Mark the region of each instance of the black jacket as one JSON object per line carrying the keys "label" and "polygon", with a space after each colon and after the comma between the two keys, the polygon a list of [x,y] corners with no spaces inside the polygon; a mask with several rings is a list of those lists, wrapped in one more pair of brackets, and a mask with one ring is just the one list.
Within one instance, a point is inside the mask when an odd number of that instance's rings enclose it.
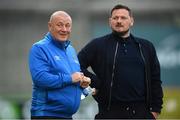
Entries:
{"label": "black jacket", "polygon": [[[111,103],[111,91],[113,83],[113,66],[114,62],[116,59],[115,54],[118,36],[112,33],[102,37],[94,39],[89,43],[79,52],[78,56],[81,66],[81,68],[83,72],[86,76],[90,77],[92,81],[91,86],[92,87],[96,87],[94,88],[98,89],[98,93],[94,96],[93,96],[98,103],[99,107],[106,108],[110,107]],[[140,38],[134,37],[132,34],[131,36],[136,43],[140,53],[145,65],[145,72],[146,94],[146,100],[147,106],[151,111],[160,113],[161,111],[163,101],[162,100],[163,94],[161,84],[162,83],[160,79],[160,68],[159,61],[158,61],[155,49],[152,43],[146,40]],[[91,70],[86,69],[90,66],[92,69],[92,73]]]}

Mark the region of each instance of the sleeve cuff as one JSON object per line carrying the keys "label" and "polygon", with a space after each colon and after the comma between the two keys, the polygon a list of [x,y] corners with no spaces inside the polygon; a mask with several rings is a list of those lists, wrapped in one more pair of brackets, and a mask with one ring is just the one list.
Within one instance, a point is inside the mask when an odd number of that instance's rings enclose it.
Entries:
{"label": "sleeve cuff", "polygon": [[71,84],[72,84],[72,79],[70,75],[64,74],[62,78],[62,85],[65,86]]}
{"label": "sleeve cuff", "polygon": [[161,110],[159,108],[155,107],[151,107],[150,110],[152,112],[156,112],[160,114],[161,112]]}

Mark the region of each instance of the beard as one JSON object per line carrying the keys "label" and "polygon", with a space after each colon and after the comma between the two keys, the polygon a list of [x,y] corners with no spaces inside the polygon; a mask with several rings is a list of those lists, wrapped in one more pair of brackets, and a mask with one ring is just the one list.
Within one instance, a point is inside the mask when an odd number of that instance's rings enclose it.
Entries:
{"label": "beard", "polygon": [[122,37],[128,34],[129,32],[129,28],[128,30],[120,32],[118,32],[114,30],[112,30],[114,34],[120,37]]}

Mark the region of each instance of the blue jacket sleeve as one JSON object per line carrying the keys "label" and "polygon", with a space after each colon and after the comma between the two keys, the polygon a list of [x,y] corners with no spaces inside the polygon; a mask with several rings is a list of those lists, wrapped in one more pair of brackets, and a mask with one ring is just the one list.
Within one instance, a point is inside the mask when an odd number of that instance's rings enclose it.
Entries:
{"label": "blue jacket sleeve", "polygon": [[34,85],[43,88],[50,89],[54,89],[63,87],[67,85],[72,84],[72,80],[71,75],[62,73],[55,73],[50,70],[52,69],[50,65],[47,57],[44,51],[39,47],[35,45],[33,45],[30,51],[29,58],[29,62],[30,72],[32,77],[33,83]]}

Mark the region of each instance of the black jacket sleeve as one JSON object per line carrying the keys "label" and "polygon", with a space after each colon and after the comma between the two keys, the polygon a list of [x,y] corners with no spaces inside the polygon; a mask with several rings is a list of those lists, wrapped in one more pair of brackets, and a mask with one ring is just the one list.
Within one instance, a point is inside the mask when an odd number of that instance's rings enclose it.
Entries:
{"label": "black jacket sleeve", "polygon": [[91,79],[91,84],[90,86],[98,89],[99,87],[100,81],[96,74],[94,74],[92,70],[88,70],[88,67],[90,67],[95,64],[96,64],[96,57],[97,47],[95,41],[96,40],[93,40],[89,43],[79,52],[78,57],[80,63],[81,69],[85,76],[90,77]]}
{"label": "black jacket sleeve", "polygon": [[162,85],[161,87],[162,82],[160,76],[160,64],[157,56],[156,51],[153,45],[151,45],[151,54],[152,52],[151,59],[151,64],[150,68],[151,72],[150,71],[151,75],[151,95],[152,101],[151,99],[152,111],[154,112],[158,112],[160,113],[162,108],[163,100],[163,96]]}

